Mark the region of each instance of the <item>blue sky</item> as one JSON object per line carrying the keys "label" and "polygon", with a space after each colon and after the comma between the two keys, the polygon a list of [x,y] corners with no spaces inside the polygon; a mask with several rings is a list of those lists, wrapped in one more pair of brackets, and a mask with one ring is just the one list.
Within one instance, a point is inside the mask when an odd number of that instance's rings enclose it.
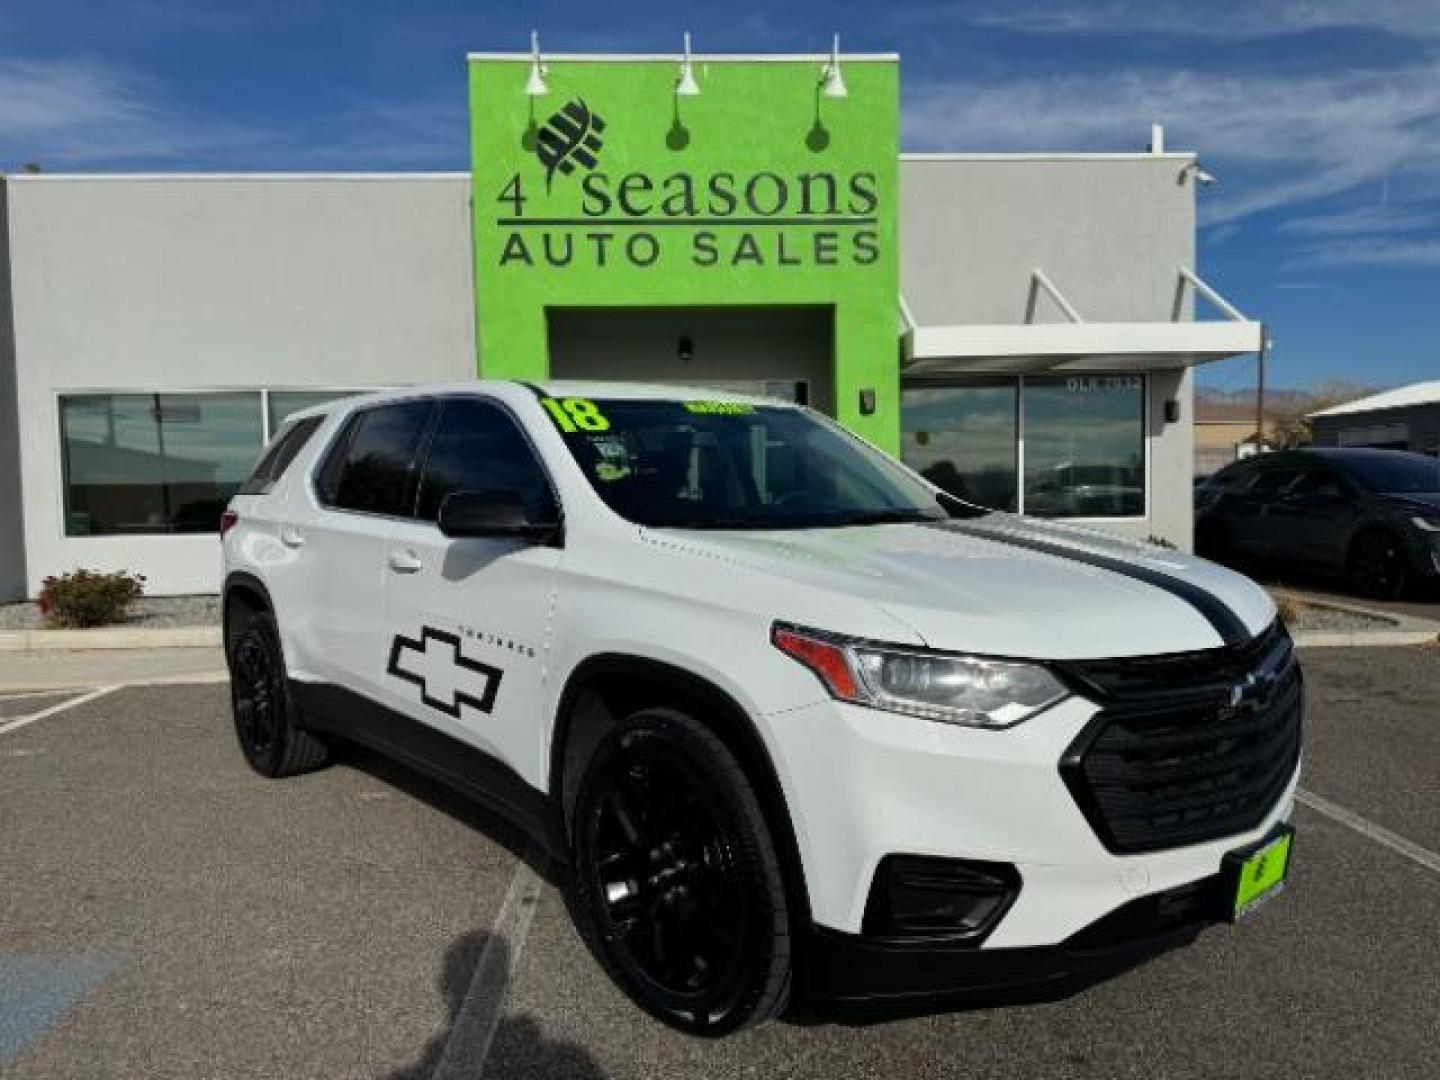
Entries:
{"label": "blue sky", "polygon": [[[1143,148],[1151,119],[1165,122],[1171,149],[1195,149],[1220,183],[1201,190],[1201,272],[1247,312],[1272,326],[1274,383],[1310,386],[1337,379],[1382,386],[1440,376],[1440,0],[1093,0],[1087,3],[1015,0],[849,2],[764,4],[425,2],[421,0],[0,0],[0,170],[39,160],[50,171],[173,170],[465,169],[467,163],[463,55],[469,49],[524,49],[532,25],[553,50],[672,51],[687,28],[702,51],[819,51],[837,29],[847,50],[898,50],[902,56],[904,146],[916,150],[1123,150]],[[1253,380],[1253,362],[1233,361],[1207,369],[1203,382],[1236,388]]]}

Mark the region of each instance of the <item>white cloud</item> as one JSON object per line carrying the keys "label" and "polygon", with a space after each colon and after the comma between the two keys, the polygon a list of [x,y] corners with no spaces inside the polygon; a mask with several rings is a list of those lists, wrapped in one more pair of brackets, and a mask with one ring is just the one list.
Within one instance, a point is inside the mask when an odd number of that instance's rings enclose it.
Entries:
{"label": "white cloud", "polygon": [[[1151,120],[1168,124],[1170,146],[1197,148],[1223,183],[1203,196],[1207,222],[1215,224],[1348,191],[1387,175],[1416,174],[1440,179],[1440,65],[1428,64],[1386,72],[1358,71],[1290,76],[1263,74],[1220,75],[1188,71],[1136,69],[1073,76],[1004,78],[979,83],[961,79],[916,86],[902,117],[907,147],[988,150],[1123,150],[1143,147]],[[1230,170],[1245,177],[1227,188],[1225,181]]]}
{"label": "white cloud", "polygon": [[927,16],[932,20],[951,19],[1022,33],[1047,34],[1108,33],[1121,34],[1150,33],[1179,36],[1225,39],[1256,39],[1326,29],[1369,29],[1407,37],[1440,37],[1440,3],[1430,0],[1234,0],[1197,5],[1187,0],[1107,0],[1067,6],[1024,1],[990,4],[966,12],[945,4],[927,10]]}
{"label": "white cloud", "polygon": [[1440,267],[1440,239],[1400,240],[1368,237],[1342,241],[1314,248],[1303,253],[1294,260],[1294,265],[1305,267],[1373,266],[1410,267]]}
{"label": "white cloud", "polygon": [[1440,211],[1375,203],[1329,213],[1298,217],[1282,223],[1279,227],[1282,232],[1315,237],[1371,235],[1424,230],[1440,225]]}
{"label": "white cloud", "polygon": [[394,101],[341,96],[330,110],[297,123],[290,116],[274,117],[267,127],[246,127],[201,117],[183,109],[167,86],[124,67],[96,59],[43,60],[0,60],[0,171],[35,160],[48,170],[151,168],[284,170],[464,167],[468,140],[464,94],[431,100]]}
{"label": "white cloud", "polygon": [[16,159],[1,166],[36,160],[47,166],[81,166],[120,161],[188,159],[211,148],[244,142],[248,136],[230,126],[205,123],[187,117],[167,106],[162,89],[153,81],[105,61],[86,59],[64,60],[0,60],[0,147]]}

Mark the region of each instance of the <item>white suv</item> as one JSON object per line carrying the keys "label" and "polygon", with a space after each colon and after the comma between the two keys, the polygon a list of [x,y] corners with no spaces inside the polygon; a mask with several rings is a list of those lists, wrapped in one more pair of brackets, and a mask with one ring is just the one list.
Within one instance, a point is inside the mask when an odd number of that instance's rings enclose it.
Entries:
{"label": "white suv", "polygon": [[960,503],[823,417],[794,405],[664,386],[477,382],[357,398],[296,415],[281,432],[223,518],[225,628],[237,733],[248,762],[269,777],[320,767],[338,738],[372,745],[499,809],[573,869],[579,922],[610,975],[644,1008],[683,1030],[716,1035],[774,1016],[791,998],[833,1003],[968,993],[986,998],[1082,985],[1253,907],[1283,886],[1291,847],[1290,812],[1301,752],[1302,684],[1291,644],[1266,593],[1244,577],[1188,555],[1073,527],[1027,520]]}

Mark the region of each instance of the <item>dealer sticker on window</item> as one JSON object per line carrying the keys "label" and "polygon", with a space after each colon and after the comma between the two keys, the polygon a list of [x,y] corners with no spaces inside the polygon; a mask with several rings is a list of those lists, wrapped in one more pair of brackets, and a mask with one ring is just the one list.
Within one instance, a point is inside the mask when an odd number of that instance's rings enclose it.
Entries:
{"label": "dealer sticker on window", "polygon": [[1288,829],[1248,853],[1238,853],[1228,857],[1238,868],[1234,897],[1233,916],[1238,918],[1250,913],[1283,889],[1287,878],[1294,835],[1293,830]]}

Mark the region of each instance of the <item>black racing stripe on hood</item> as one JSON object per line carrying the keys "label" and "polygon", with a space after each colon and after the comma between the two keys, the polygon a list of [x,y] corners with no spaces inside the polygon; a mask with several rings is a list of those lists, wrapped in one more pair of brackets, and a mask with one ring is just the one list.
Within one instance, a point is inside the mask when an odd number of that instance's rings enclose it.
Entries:
{"label": "black racing stripe on hood", "polygon": [[1190,582],[1138,564],[1034,537],[993,530],[957,521],[934,523],[933,527],[1061,558],[1109,571],[1163,590],[1190,605],[1210,623],[1228,647],[1247,644],[1254,636],[1246,625],[1232,609],[1212,593]]}

